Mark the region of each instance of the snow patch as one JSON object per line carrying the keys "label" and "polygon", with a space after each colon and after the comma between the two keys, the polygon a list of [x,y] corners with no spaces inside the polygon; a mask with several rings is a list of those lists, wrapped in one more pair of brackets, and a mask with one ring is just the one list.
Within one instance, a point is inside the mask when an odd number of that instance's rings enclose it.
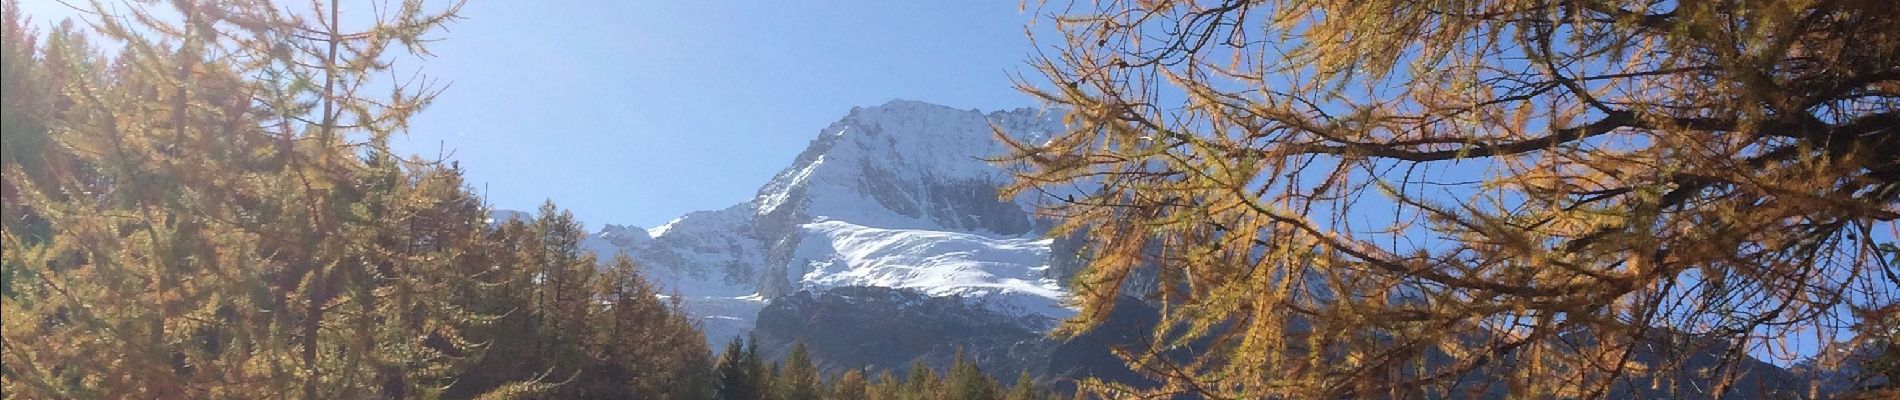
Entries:
{"label": "snow patch", "polygon": [[678,217],[680,218],[675,218],[659,226],[647,229],[647,232],[650,237],[659,237],[663,235],[668,231],[676,224],[680,222],[685,217]]}

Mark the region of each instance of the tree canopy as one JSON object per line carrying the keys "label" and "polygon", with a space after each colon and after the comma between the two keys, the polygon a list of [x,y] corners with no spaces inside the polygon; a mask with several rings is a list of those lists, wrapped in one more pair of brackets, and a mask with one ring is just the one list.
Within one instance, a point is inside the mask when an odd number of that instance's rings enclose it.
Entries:
{"label": "tree canopy", "polygon": [[[1604,397],[1635,376],[1664,393],[1726,393],[1747,356],[1794,357],[1789,340],[1853,341],[1891,337],[1900,277],[1893,264],[1900,197],[1900,14],[1881,1],[1457,0],[1143,0],[1039,4],[1059,37],[1036,37],[1049,51],[1033,61],[1042,76],[1018,80],[1022,89],[1066,110],[1070,129],[1042,142],[1016,142],[1006,161],[1019,175],[1008,195],[1037,191],[1061,194],[1042,211],[1064,219],[1064,232],[1088,232],[1087,265],[1074,282],[1082,314],[1064,329],[1073,334],[1101,322],[1133,275],[1153,274],[1164,320],[1147,350],[1126,354],[1131,364],[1167,383],[1153,393],[1192,393],[1212,398],[1323,398],[1487,392],[1536,397]],[[1697,370],[1706,388],[1651,372]],[[1163,357],[1164,351],[1204,343],[1191,360]],[[1102,393],[1143,392],[1098,381]],[[1697,354],[1714,354],[1712,366],[1688,364]]]}
{"label": "tree canopy", "polygon": [[4,3],[0,110],[5,159],[0,160],[0,313],[0,388],[8,399],[107,398],[711,398],[711,356],[697,325],[641,278],[631,260],[616,257],[609,273],[577,246],[584,232],[571,215],[548,203],[534,220],[490,221],[486,205],[465,184],[457,164],[392,155],[387,143],[438,93],[427,79],[391,83],[377,76],[391,72],[395,51],[424,56],[431,34],[455,17],[459,3],[431,9],[416,1],[384,4],[361,31],[346,31],[336,2],[310,2],[305,10],[264,2],[126,3],[123,11],[96,3],[84,26],[68,20],[41,36],[11,0]]}

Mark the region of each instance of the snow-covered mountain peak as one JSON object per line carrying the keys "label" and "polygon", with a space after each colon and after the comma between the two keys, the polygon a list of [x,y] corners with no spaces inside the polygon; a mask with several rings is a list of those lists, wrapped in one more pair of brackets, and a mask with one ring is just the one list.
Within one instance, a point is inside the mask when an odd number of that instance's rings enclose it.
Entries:
{"label": "snow-covered mountain peak", "polygon": [[960,110],[933,104],[896,99],[881,106],[854,108],[848,115],[824,129],[795,161],[760,190],[754,202],[760,216],[786,214],[796,219],[821,219],[844,220],[871,227],[899,229],[950,229],[1011,236],[1029,232],[1030,220],[1019,202],[996,198],[995,189],[1008,181],[1009,175],[986,160],[1005,154],[1009,149],[994,137],[997,130],[1028,138],[1044,137],[1061,127],[1054,114],[1028,108],[987,114],[974,110]]}
{"label": "snow-covered mountain peak", "polygon": [[1030,320],[1060,318],[1072,313],[1061,305],[1062,291],[1049,269],[1051,241],[1043,238],[1041,225],[1029,214],[1028,200],[998,198],[998,189],[1012,179],[1007,172],[987,161],[1009,151],[995,136],[998,129],[1021,140],[1040,141],[1062,128],[1056,113],[1025,109],[986,113],[898,99],[879,106],[857,108],[820,131],[789,166],[760,188],[755,199],[720,210],[693,212],[651,230],[611,225],[582,244],[606,260],[615,252],[630,253],[660,286],[683,294],[690,311],[704,318],[709,339],[722,340],[751,329],[753,319],[767,300],[802,290],[823,291],[843,287],[868,286],[907,289],[934,296],[949,296]]}

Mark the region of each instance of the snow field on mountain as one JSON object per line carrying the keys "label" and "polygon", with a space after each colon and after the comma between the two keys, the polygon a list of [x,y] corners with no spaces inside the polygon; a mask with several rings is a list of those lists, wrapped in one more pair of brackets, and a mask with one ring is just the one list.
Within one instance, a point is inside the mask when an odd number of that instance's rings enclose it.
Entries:
{"label": "snow field on mountain", "polygon": [[969,233],[871,228],[843,221],[822,221],[803,225],[806,233],[794,262],[803,261],[808,269],[800,280],[804,289],[819,290],[847,286],[873,286],[916,290],[934,296],[952,296],[985,299],[1015,314],[1031,314],[1061,318],[1074,312],[1060,305],[1064,292],[1054,279],[1043,277],[1049,252],[1050,239],[994,238]]}

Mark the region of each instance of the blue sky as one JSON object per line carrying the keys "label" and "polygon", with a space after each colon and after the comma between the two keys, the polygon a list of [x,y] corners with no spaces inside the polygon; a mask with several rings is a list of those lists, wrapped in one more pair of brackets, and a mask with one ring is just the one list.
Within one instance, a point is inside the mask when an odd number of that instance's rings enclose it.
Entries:
{"label": "blue sky", "polygon": [[454,83],[436,105],[417,120],[406,147],[413,153],[434,154],[439,146],[455,149],[473,183],[487,183],[487,198],[498,207],[530,210],[546,197],[572,210],[592,227],[612,223],[654,226],[686,212],[721,208],[747,200],[826,126],[856,106],[877,105],[897,97],[986,110],[1036,105],[1033,100],[1012,88],[1009,76],[1023,67],[1031,49],[1022,32],[1029,19],[1013,2],[898,2],[876,1],[779,2],[552,2],[488,1],[468,3],[463,21],[453,26],[425,70]]}
{"label": "blue sky", "polygon": [[[546,198],[572,210],[593,229],[607,223],[653,226],[690,211],[722,208],[747,200],[827,125],[857,106],[878,105],[898,97],[984,111],[1038,105],[1013,87],[1009,77],[1018,72],[1034,77],[1024,62],[1032,53],[1023,28],[1032,18],[1013,1],[969,2],[824,1],[820,2],[656,1],[471,1],[432,49],[437,57],[397,68],[422,72],[452,84],[433,106],[416,119],[408,136],[397,143],[399,150],[429,156],[448,151],[465,168],[469,180],[495,207],[531,210]],[[39,23],[75,15],[56,0],[23,0],[22,9]]]}

